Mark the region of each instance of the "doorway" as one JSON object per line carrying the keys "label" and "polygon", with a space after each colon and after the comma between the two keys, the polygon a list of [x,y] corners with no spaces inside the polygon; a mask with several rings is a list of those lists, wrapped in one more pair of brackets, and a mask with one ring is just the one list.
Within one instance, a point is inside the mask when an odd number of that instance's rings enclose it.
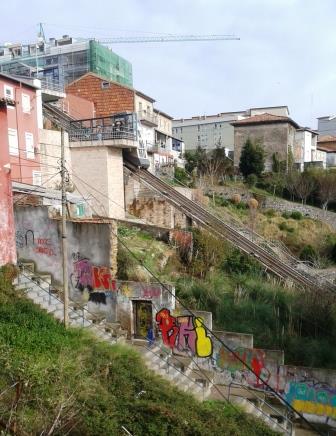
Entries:
{"label": "doorway", "polygon": [[133,309],[134,331],[134,337],[141,339],[146,339],[148,335],[149,330],[154,328],[153,327],[152,301],[133,300]]}

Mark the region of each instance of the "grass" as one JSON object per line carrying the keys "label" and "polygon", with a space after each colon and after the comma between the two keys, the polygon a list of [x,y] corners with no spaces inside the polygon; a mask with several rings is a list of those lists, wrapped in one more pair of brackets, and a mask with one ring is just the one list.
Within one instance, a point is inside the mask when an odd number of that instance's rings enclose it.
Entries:
{"label": "grass", "polygon": [[139,355],[130,347],[118,345],[112,346],[94,339],[85,331],[71,328],[67,330],[50,316],[12,289],[9,279],[2,268],[0,277],[0,434],[13,433],[23,435],[45,434],[62,435],[124,435],[123,426],[134,435],[144,435],[163,436],[168,434],[197,436],[206,434],[217,435],[269,435],[274,434],[260,422],[251,418],[231,406],[218,401],[198,402],[192,397],[179,391],[161,378],[151,375],[142,363]]}

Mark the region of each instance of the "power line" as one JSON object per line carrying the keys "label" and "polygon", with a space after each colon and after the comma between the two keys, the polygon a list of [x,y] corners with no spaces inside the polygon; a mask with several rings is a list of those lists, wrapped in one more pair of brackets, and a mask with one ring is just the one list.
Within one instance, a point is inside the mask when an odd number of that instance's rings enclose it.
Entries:
{"label": "power line", "polygon": [[[270,391],[283,403],[287,406],[287,408],[299,416],[306,424],[320,435],[325,436],[319,430],[304,417],[302,413],[298,411],[280,394],[267,382],[254,371],[252,367],[245,362],[239,355],[211,330],[206,326],[201,319],[200,322],[204,329],[209,333],[228,351],[245,367]],[[111,232],[129,253],[155,280],[158,283],[179,302],[180,305],[192,316],[196,318],[196,315],[177,297],[173,294],[170,290],[144,263],[135,253],[133,253],[117,234],[111,229]],[[101,202],[95,197],[96,201]]]}
{"label": "power line", "polygon": [[37,192],[40,188],[51,180],[55,177],[56,177],[56,175],[60,174],[60,171],[59,171],[46,180],[40,185],[35,189],[30,191],[29,193],[25,194],[13,203],[13,205],[17,204],[17,203],[22,201],[24,198],[29,196],[32,195],[33,192]]}

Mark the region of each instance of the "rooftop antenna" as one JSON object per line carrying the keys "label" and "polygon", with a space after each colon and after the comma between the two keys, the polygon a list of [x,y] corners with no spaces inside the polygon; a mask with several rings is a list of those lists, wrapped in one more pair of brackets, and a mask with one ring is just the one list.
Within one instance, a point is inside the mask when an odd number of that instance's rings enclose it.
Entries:
{"label": "rooftop antenna", "polygon": [[39,29],[38,34],[38,38],[39,42],[45,42],[46,38],[45,40],[45,35],[43,25],[44,24],[40,22],[39,24],[38,22]]}

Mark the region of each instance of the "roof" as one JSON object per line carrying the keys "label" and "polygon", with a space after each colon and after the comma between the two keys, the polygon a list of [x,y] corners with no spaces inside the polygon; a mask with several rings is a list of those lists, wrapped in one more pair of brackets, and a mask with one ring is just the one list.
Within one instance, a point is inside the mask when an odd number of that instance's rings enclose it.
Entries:
{"label": "roof", "polygon": [[323,151],[329,153],[336,153],[336,143],[334,144],[329,144],[319,143],[317,144],[317,148],[319,151]]}
{"label": "roof", "polygon": [[171,120],[175,119],[166,113],[156,108],[154,108],[153,111],[158,114],[163,116]]}
{"label": "roof", "polygon": [[91,72],[87,72],[87,73],[71,82],[67,85],[66,84],[66,89],[71,86],[77,82],[81,81],[84,78],[88,76],[92,76],[104,82],[108,82],[115,85],[126,88],[135,92],[135,94],[151,102],[153,104],[156,100],[149,96],[148,96],[140,91],[137,90],[132,87],[129,86],[109,79],[107,79],[95,73]]}
{"label": "roof", "polygon": [[318,143],[335,142],[336,144],[336,136],[328,135],[324,135],[326,136],[319,136],[317,141]]}
{"label": "roof", "polygon": [[303,127],[296,129],[299,131],[306,131],[310,132],[315,135],[318,135],[318,132],[317,131],[312,129],[308,127]]}
{"label": "roof", "polygon": [[138,96],[143,98],[151,102],[152,103],[154,103],[156,100],[149,96],[141,92],[142,91],[135,90],[135,94]]}
{"label": "roof", "polygon": [[289,113],[288,106],[268,106],[266,107],[258,107],[250,108],[246,110],[234,111],[222,112],[217,114],[209,115],[201,115],[193,116],[189,118],[184,118],[174,119],[174,121],[179,122],[187,121],[192,120],[203,120],[215,118],[220,118],[221,116],[232,115],[241,114],[241,115],[250,113],[251,110],[270,109],[282,108],[286,108]]}
{"label": "roof", "polygon": [[31,79],[27,77],[28,78],[17,76],[15,76],[1,72],[0,73],[0,77],[7,79],[20,84],[23,84],[34,89],[40,89],[40,87],[33,84],[34,79],[32,77]]}
{"label": "roof", "polygon": [[294,121],[291,118],[284,116],[273,115],[268,113],[264,113],[264,114],[257,115],[239,120],[232,122],[231,125],[236,126],[241,126],[259,124],[285,123],[287,123],[292,124],[297,130],[300,126]]}

